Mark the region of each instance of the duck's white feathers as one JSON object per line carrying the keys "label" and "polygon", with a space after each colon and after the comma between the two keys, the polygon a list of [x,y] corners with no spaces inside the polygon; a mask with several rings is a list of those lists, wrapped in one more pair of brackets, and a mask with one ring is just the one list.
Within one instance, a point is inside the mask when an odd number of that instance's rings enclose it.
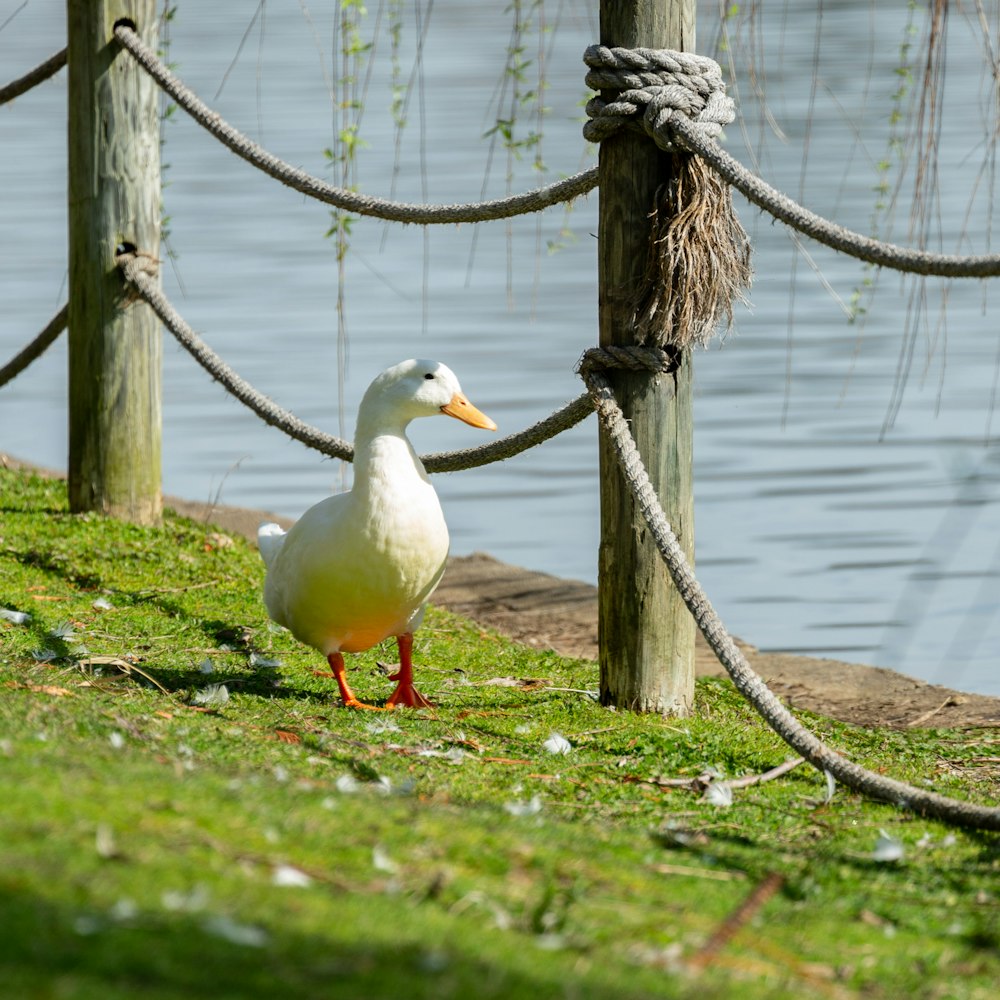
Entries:
{"label": "duck's white feathers", "polygon": [[[448,531],[436,493],[403,430],[412,417],[436,413],[459,390],[456,378],[445,366],[430,362],[406,362],[380,375],[366,394],[359,413],[355,449],[355,477],[352,491],[327,498],[314,506],[285,534],[275,525],[262,525],[257,541],[268,569],[264,594],[269,615],[301,640],[325,654],[362,651],[388,637],[414,631],[419,626],[425,604],[442,577],[449,549]],[[420,384],[430,371],[440,385]],[[409,386],[418,404],[401,389]]]}
{"label": "duck's white feathers", "polygon": [[280,542],[270,559],[264,601],[273,620],[289,628],[297,638],[325,654],[365,650],[388,637],[417,629],[424,605],[443,575],[449,547],[448,533],[439,501],[419,462],[403,437],[376,442],[379,457],[372,460],[369,480],[348,493],[332,496],[310,508],[283,538],[266,538],[265,546]]}
{"label": "duck's white feathers", "polygon": [[283,544],[286,533],[278,524],[270,522],[259,525],[257,537],[258,547],[266,566],[270,567]]}

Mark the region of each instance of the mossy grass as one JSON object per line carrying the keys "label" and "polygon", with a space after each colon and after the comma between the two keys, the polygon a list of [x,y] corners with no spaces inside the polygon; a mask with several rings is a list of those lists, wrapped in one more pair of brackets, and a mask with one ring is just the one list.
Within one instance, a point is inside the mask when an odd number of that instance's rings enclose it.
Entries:
{"label": "mossy grass", "polygon": [[[725,681],[700,683],[696,717],[680,721],[608,711],[595,703],[597,666],[520,646],[442,611],[431,611],[414,647],[418,684],[439,706],[434,710],[375,713],[344,711],[321,658],[268,625],[260,597],[263,567],[247,542],[173,515],[156,531],[66,511],[64,483],[0,469],[0,608],[31,615],[22,623],[0,618],[0,991],[10,997],[110,998],[271,997],[729,997],[993,997],[1000,974],[1000,840],[952,829],[837,789],[831,799],[823,777],[804,765],[772,781],[736,790],[728,808],[671,782],[715,769],[727,778],[764,772],[792,756]],[[853,760],[953,795],[996,801],[996,731],[865,731],[813,716],[808,722]],[[358,696],[378,702],[393,689],[380,662],[395,658],[391,643],[348,662]],[[778,889],[741,912],[738,907],[762,884]]]}

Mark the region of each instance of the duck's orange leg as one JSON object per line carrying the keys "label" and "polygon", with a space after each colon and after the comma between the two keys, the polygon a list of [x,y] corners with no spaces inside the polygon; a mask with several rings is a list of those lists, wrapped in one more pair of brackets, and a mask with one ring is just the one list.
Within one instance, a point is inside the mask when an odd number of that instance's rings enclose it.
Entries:
{"label": "duck's orange leg", "polygon": [[405,633],[396,637],[400,656],[400,669],[396,674],[390,675],[390,679],[398,681],[397,688],[387,701],[386,708],[392,708],[399,706],[404,706],[416,708],[433,707],[433,704],[414,688],[412,678],[412,662],[411,658],[413,638],[412,633]]}
{"label": "duck's orange leg", "polygon": [[372,710],[382,710],[377,706],[369,705],[357,699],[346,680],[346,673],[344,659],[341,653],[337,652],[328,655],[327,659],[338,685],[344,706],[348,708]]}

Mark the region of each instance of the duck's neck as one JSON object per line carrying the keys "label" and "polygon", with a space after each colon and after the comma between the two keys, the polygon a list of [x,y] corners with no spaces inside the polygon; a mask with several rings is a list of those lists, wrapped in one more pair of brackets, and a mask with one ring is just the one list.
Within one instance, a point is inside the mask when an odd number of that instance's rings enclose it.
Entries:
{"label": "duck's neck", "polygon": [[406,422],[363,422],[359,420],[355,441],[354,472],[354,490],[368,490],[390,481],[404,488],[407,482],[428,482],[424,468],[405,434]]}

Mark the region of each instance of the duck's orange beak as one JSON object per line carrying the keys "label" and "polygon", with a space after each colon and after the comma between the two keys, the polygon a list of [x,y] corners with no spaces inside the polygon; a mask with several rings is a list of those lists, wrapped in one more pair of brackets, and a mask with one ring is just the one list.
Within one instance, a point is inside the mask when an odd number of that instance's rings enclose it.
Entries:
{"label": "duck's orange beak", "polygon": [[441,407],[441,412],[458,419],[472,426],[495,431],[497,427],[494,421],[475,407],[462,393],[458,392],[454,395],[449,403]]}

